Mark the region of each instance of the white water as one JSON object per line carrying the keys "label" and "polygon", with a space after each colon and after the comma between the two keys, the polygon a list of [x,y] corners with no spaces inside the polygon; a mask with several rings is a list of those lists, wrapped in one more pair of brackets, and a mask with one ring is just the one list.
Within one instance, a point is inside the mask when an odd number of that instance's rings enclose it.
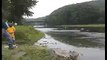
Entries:
{"label": "white water", "polygon": [[[56,40],[50,35],[49,35],[45,33],[51,31],[58,32],[67,32],[71,31],[81,33],[79,34],[84,34],[78,30],[67,30],[69,31],[65,30],[67,31],[63,30],[58,30],[60,31],[56,30],[53,30],[56,28],[35,28],[38,30],[46,34],[45,35],[45,37],[41,39],[36,43],[35,44],[35,45],[39,45],[40,47],[40,44],[47,46],[49,48],[56,49],[60,49],[66,51],[68,54],[68,51],[75,51],[79,53],[80,55],[79,56],[79,60],[105,60],[105,50],[101,48],[91,48],[81,47],[77,47],[72,45],[66,44],[57,40]],[[100,35],[97,34],[101,34],[101,33],[96,34],[98,35],[98,36],[94,36],[96,35],[94,34],[93,36],[98,37],[99,36],[101,37],[103,37],[103,33],[102,35]],[[92,36],[89,32],[89,34],[86,32],[87,33],[83,33],[88,35],[91,36]],[[105,41],[104,39],[103,43]]]}

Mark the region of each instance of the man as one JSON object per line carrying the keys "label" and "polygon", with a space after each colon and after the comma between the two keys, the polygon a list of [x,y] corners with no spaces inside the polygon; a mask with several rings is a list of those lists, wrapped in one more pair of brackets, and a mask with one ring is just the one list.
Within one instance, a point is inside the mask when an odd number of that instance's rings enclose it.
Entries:
{"label": "man", "polygon": [[12,49],[16,47],[14,45],[13,47],[13,42],[11,37],[9,33],[6,31],[8,27],[8,24],[6,22],[2,21],[2,36],[5,37],[8,42],[9,49]]}
{"label": "man", "polygon": [[12,23],[10,23],[8,29],[7,27],[7,31],[11,36],[13,40],[14,45],[15,43],[15,34],[16,30]]}

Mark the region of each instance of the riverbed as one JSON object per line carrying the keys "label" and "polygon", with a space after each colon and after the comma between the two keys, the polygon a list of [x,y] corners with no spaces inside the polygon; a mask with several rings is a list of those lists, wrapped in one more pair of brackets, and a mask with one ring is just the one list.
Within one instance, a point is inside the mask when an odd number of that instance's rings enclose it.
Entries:
{"label": "riverbed", "polygon": [[43,42],[45,47],[46,45],[48,48],[55,49],[60,49],[68,52],[69,51],[75,51],[79,53],[80,55],[78,60],[105,60],[105,33],[91,32],[82,32],[79,30],[57,30],[57,28],[35,28],[38,30],[44,33],[45,33],[45,37],[44,37],[41,39],[36,43],[34,44],[37,45],[42,45],[40,44],[44,45],[42,44]]}

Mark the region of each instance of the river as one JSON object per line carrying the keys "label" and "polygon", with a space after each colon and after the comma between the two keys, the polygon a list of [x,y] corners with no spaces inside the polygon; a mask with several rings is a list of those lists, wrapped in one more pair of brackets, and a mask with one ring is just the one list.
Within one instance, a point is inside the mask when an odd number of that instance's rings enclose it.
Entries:
{"label": "river", "polygon": [[36,29],[44,33],[45,33],[45,37],[44,37],[41,39],[36,43],[34,44],[36,45],[40,45],[40,43],[45,43],[44,45],[48,47],[49,48],[54,48],[52,49],[56,48],[60,48],[61,50],[70,51],[75,51],[79,53],[80,55],[78,60],[105,60],[105,33],[91,32],[81,32],[78,30],[57,30],[57,28],[34,28]]}

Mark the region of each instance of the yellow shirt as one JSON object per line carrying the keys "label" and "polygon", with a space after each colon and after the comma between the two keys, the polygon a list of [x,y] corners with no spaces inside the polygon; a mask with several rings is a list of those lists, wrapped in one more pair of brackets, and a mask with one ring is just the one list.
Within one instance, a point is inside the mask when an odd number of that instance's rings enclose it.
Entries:
{"label": "yellow shirt", "polygon": [[15,33],[16,30],[14,26],[12,26],[12,27]]}
{"label": "yellow shirt", "polygon": [[10,34],[12,38],[16,38],[15,37],[14,33],[16,30],[14,26],[10,27],[8,27],[7,32]]}

